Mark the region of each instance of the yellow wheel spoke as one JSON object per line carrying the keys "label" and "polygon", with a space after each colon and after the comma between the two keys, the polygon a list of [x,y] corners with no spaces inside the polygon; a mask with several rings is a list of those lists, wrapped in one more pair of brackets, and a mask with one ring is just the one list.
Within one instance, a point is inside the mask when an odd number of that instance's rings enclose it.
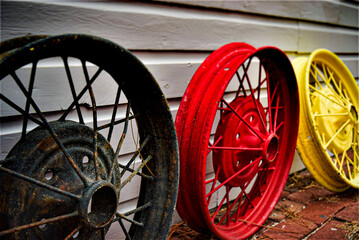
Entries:
{"label": "yellow wheel spoke", "polygon": [[[333,89],[333,88],[330,83],[330,80],[335,83],[335,80],[333,74],[329,71],[330,76],[329,80],[326,74],[325,75],[325,77],[322,75],[320,71],[318,71],[316,66],[313,62],[313,65],[312,65],[315,69],[316,73],[318,73],[318,74],[329,89],[330,89],[334,96],[342,101],[344,101],[346,104],[348,101],[348,100],[342,97],[345,97],[340,94],[337,92],[341,93],[337,87],[338,91],[338,92]],[[325,72],[325,68],[323,65],[323,71]],[[317,81],[319,81],[318,79]]]}
{"label": "yellow wheel spoke", "polygon": [[[328,79],[327,77],[329,84],[331,79],[333,83],[338,91],[338,92],[342,98],[341,99],[347,103],[349,102],[349,99],[345,97],[343,93],[342,94],[342,89],[340,88],[339,87],[333,75],[333,72],[330,71],[330,69],[326,68],[328,72],[330,75],[330,76]],[[334,89],[333,92],[335,92]],[[340,82],[341,84],[341,81]]]}
{"label": "yellow wheel spoke", "polygon": [[314,73],[313,73],[312,69],[310,69],[310,73],[311,73],[315,81],[316,85],[318,85],[320,89],[324,89],[323,88],[320,82],[317,78],[317,75]]}
{"label": "yellow wheel spoke", "polygon": [[336,137],[350,122],[349,118],[340,128],[332,137],[326,144],[324,148],[325,148],[326,150],[329,145]]}
{"label": "yellow wheel spoke", "polygon": [[[330,98],[323,94],[322,92],[310,85],[309,84],[309,88],[311,88],[311,89],[319,94],[330,101],[344,108],[346,108],[345,106],[340,103],[339,103],[333,99]],[[311,91],[310,94],[313,94]]]}
{"label": "yellow wheel spoke", "polygon": [[341,160],[338,162],[340,162],[339,171],[343,173],[345,173],[343,171],[344,159],[346,155],[346,151],[345,150],[342,154]]}
{"label": "yellow wheel spoke", "polygon": [[346,116],[349,114],[347,113],[343,113],[327,114],[320,114],[316,113],[312,116],[317,117],[335,117],[342,116]]}

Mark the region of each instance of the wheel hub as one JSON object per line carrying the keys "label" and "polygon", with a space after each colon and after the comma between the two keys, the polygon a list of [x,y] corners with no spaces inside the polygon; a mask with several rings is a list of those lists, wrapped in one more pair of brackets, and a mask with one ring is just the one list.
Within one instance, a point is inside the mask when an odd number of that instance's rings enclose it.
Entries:
{"label": "wheel hub", "polygon": [[[231,111],[224,111],[216,131],[214,143],[218,141],[218,146],[226,147],[226,149],[220,150],[215,150],[213,154],[213,164],[215,171],[220,170],[218,178],[219,182],[223,182],[236,173],[241,170],[243,171],[225,184],[232,187],[238,187],[243,185],[249,179],[253,178],[257,171],[260,162],[252,163],[263,154],[268,161],[273,161],[276,155],[275,153],[278,147],[277,138],[273,136],[269,140],[264,142],[266,145],[265,149],[262,148],[263,142],[258,136],[254,134],[252,130],[247,126],[243,122],[236,114]],[[256,100],[256,104],[254,103],[252,98],[250,97],[239,97],[230,103],[231,107],[251,126],[251,128],[265,136],[266,132],[259,117],[258,112],[265,119],[265,114],[264,109],[260,102]],[[253,149],[253,151],[248,151],[248,149]]]}
{"label": "wheel hub", "polygon": [[[79,201],[41,187],[28,183],[16,178],[0,174],[1,182],[5,183],[1,195],[6,197],[0,199],[1,212],[5,212],[6,225],[10,228],[78,211],[81,218],[88,228],[99,228],[104,227],[110,222],[117,210],[118,194],[115,189],[120,183],[118,168],[114,169],[111,182],[96,180],[93,147],[93,130],[85,125],[70,121],[56,121],[49,124],[80,170],[91,185],[87,188],[77,174],[47,129],[39,127],[28,133],[25,138],[19,141],[9,153],[6,159],[11,159],[2,165],[7,168],[52,186],[81,197]],[[61,239],[68,235],[70,231],[78,225],[79,217],[75,217],[62,221],[58,221],[16,233],[21,238],[37,239],[40,235],[42,239],[48,239],[56,235]],[[99,175],[101,179],[106,179],[114,157],[114,153],[109,143],[102,135],[97,134]]]}
{"label": "wheel hub", "polygon": [[[346,104],[339,98],[326,86],[326,87],[322,89],[312,95],[312,113],[315,117],[316,126],[318,130],[318,132],[322,134],[321,138],[322,138],[324,145],[329,151],[339,153],[346,151],[349,149],[352,143],[353,135],[353,126],[357,121],[357,111],[353,105],[349,104],[345,106]],[[350,119],[349,123],[345,123],[349,120]]]}
{"label": "wheel hub", "polygon": [[278,152],[279,145],[279,141],[278,137],[274,134],[270,134],[265,140],[264,143],[263,154],[263,158],[267,163],[271,163],[272,162],[276,159]]}
{"label": "wheel hub", "polygon": [[118,195],[116,189],[109,182],[105,181],[97,181],[85,190],[84,196],[79,205],[79,212],[82,219],[85,224],[92,228],[99,228],[104,227],[111,222],[117,211],[118,199]]}

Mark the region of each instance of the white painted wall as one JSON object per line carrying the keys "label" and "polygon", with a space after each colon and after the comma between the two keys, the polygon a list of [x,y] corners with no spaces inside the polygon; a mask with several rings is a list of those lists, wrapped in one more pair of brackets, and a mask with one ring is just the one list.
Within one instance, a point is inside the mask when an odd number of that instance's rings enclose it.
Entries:
{"label": "white painted wall", "polygon": [[[174,118],[175,117],[181,98],[193,74],[205,58],[214,50],[228,42],[245,42],[257,47],[269,45],[279,47],[292,59],[298,56],[305,56],[317,48],[326,48],[336,53],[346,64],[356,79],[358,79],[358,28],[358,16],[359,8],[357,2],[328,0],[324,1],[229,1],[225,0],[209,1],[158,0],[151,2],[93,1],[39,0],[1,0],[1,41],[27,34],[42,34],[53,35],[67,33],[82,33],[96,35],[113,41],[128,49],[143,62],[154,76],[168,100]],[[7,140],[11,134],[18,134],[22,127],[5,125],[1,129],[2,152],[6,151]],[[300,160],[296,156],[292,171],[303,168]],[[6,109],[2,109],[2,115],[12,113],[5,113]],[[136,194],[128,194],[135,198]],[[48,65],[48,71],[53,70]],[[178,221],[178,215],[173,221]],[[126,199],[127,203],[132,199]]]}

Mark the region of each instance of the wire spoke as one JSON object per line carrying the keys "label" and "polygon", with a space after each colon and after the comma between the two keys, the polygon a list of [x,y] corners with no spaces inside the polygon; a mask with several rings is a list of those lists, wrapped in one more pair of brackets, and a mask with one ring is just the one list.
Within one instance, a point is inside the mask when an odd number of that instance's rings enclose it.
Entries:
{"label": "wire spoke", "polygon": [[28,117],[30,109],[30,103],[29,99],[33,98],[32,97],[32,94],[35,78],[37,63],[38,62],[34,62],[32,66],[30,77],[29,85],[28,90],[28,94],[25,107],[25,112],[28,113],[28,114],[24,116],[23,123],[22,133],[22,137],[23,139],[26,135],[27,129]]}
{"label": "wire spoke", "polygon": [[205,197],[207,197],[211,195],[216,191],[223,186],[228,182],[238,175],[240,174],[247,169],[261,160],[261,158],[258,158],[234,174],[226,180],[223,182],[218,186],[207,194],[206,195]]}
{"label": "wire spoke", "polygon": [[[73,108],[75,106],[76,102],[78,102],[86,92],[88,90],[88,86],[86,83],[86,85],[81,91],[76,98],[69,106],[60,118],[60,120],[65,120],[65,119],[70,112]],[[102,71],[104,69],[100,68],[99,68],[95,74],[93,76],[89,82],[91,84],[95,81]]]}
{"label": "wire spoke", "polygon": [[66,219],[73,217],[78,215],[78,212],[74,212],[72,213],[71,213],[43,220],[20,226],[16,227],[6,230],[0,232],[0,236],[2,236],[20,231],[38,226],[45,224],[51,223]]}
{"label": "wire spoke", "polygon": [[151,207],[152,207],[152,203],[150,202],[149,202],[145,204],[140,207],[137,208],[128,212],[122,214],[125,216],[129,216],[138,212],[142,211]]}
{"label": "wire spoke", "polygon": [[118,221],[122,230],[124,233],[126,237],[126,240],[131,240],[131,236],[130,238],[129,234],[126,229],[122,221],[122,219],[118,219]]}
{"label": "wire spoke", "polygon": [[150,140],[150,136],[148,135],[141,145],[140,147],[134,154],[130,160],[126,165],[126,168],[121,171],[120,175],[121,179],[122,177],[125,173],[126,169],[129,168],[129,167],[134,161],[139,154],[149,141]]}
{"label": "wire spoke", "polygon": [[[126,136],[128,128],[130,111],[130,102],[128,102],[126,111],[126,115],[124,127],[120,140],[116,149],[115,155],[113,160],[111,168],[109,172],[108,178],[111,180],[112,176],[112,173],[115,167],[116,162],[118,165],[118,161],[117,161],[119,154],[120,151],[124,140]],[[129,165],[127,165],[125,169],[129,168]],[[122,178],[122,173],[121,176]]]}
{"label": "wire spoke", "polygon": [[278,128],[277,127],[277,120],[279,109],[280,95],[277,95],[276,106],[275,110],[274,123],[274,129]]}
{"label": "wire spoke", "polygon": [[348,119],[337,131],[325,145],[324,148],[327,149],[327,148],[330,144],[343,129],[350,123],[350,119]]}
{"label": "wire spoke", "polygon": [[99,171],[98,151],[98,138],[97,119],[97,109],[96,102],[93,90],[92,85],[90,82],[88,71],[86,66],[86,62],[82,59],[82,65],[85,78],[87,86],[90,96],[92,104],[93,114],[93,128],[94,136],[93,140],[94,150],[94,154],[95,170],[96,180],[100,180],[101,179]]}
{"label": "wire spoke", "polygon": [[[80,170],[72,158],[67,150],[63,145],[58,137],[43,115],[41,111],[37,105],[32,98],[28,98],[32,106],[41,120],[43,124],[43,125],[49,132],[50,133],[57,144],[77,174],[86,186],[89,184],[86,178]],[[21,90],[25,96],[29,96],[28,92],[23,85],[20,80],[13,71],[11,74]]]}
{"label": "wire spoke", "polygon": [[131,219],[124,215],[120,213],[116,213],[116,216],[119,218],[127,221],[140,227],[143,227],[144,225],[144,224],[137,221]]}
{"label": "wire spoke", "polygon": [[349,114],[347,113],[340,113],[324,114],[320,114],[316,113],[312,115],[315,117],[333,117],[342,116],[346,116]]}
{"label": "wire spoke", "polygon": [[[263,118],[262,114],[260,113],[258,103],[255,98],[254,94],[255,94],[253,90],[252,85],[249,78],[247,71],[249,65],[252,59],[251,57],[248,65],[247,64],[247,69],[245,70],[244,75],[246,76],[247,82],[249,86],[251,94],[252,99],[254,104],[255,104],[255,108],[262,124],[262,125],[266,132],[267,130],[266,125]],[[259,101],[259,98],[258,99]]]}
{"label": "wire spoke", "polygon": [[22,174],[16,172],[4,167],[0,166],[0,171],[1,171],[15,177],[31,183],[36,185],[47,189],[51,191],[56,192],[62,195],[67,196],[76,200],[80,200],[81,198],[81,196],[70,193],[40,181]]}
{"label": "wire spoke", "polygon": [[252,60],[252,58],[250,58],[246,66],[244,66],[244,64],[241,65],[244,71],[242,78],[239,75],[238,71],[236,71],[236,75],[238,80],[240,84],[236,94],[236,97],[238,97],[242,88],[244,96],[247,96],[247,94],[243,84],[244,82],[244,78],[249,67]]}
{"label": "wire spoke", "polygon": [[[148,180],[152,180],[151,181],[155,179],[153,176],[148,175],[141,172],[136,172],[136,175],[138,175]],[[119,167],[125,169],[125,170],[130,172],[133,173],[137,170],[135,170],[133,169],[125,166],[125,165],[118,163]]]}
{"label": "wire spoke", "polygon": [[110,126],[107,140],[110,142],[111,140],[113,130],[117,111],[119,101],[121,93],[121,90],[119,86],[118,88],[115,100],[112,116]]}
{"label": "wire spoke", "polygon": [[130,175],[126,180],[122,182],[118,189],[121,191],[122,188],[129,182],[130,182],[133,177],[141,170],[142,170],[142,169],[149,161],[150,160],[152,159],[152,156],[148,156],[136,170],[130,174]]}
{"label": "wire spoke", "polygon": [[261,136],[262,134],[258,132],[249,125],[247,121],[245,121],[243,117],[238,114],[230,105],[227,101],[222,98],[221,102],[222,100],[232,112],[245,124],[255,135],[263,141],[264,141],[263,137]]}
{"label": "wire spoke", "polygon": [[219,146],[211,146],[213,147],[208,147],[209,149],[214,150],[231,150],[243,152],[248,151],[261,151],[264,149],[262,148],[253,148],[239,147],[235,147]]}
{"label": "wire spoke", "polygon": [[76,92],[71,73],[70,68],[68,64],[68,57],[64,57],[66,56],[62,57],[63,60],[66,73],[70,87],[71,92],[72,94],[73,100],[75,104],[76,109],[79,119],[79,123],[84,124],[84,122],[82,114],[78,100],[76,97]]}
{"label": "wire spoke", "polygon": [[[217,170],[215,177],[213,180],[213,184],[212,184],[210,192],[213,191],[214,187],[216,184],[218,179],[219,173],[221,168],[219,167]],[[207,200],[207,204],[209,204],[212,196],[212,195],[213,194],[209,195]]]}
{"label": "wire spoke", "polygon": [[[309,88],[310,88],[315,92],[319,94],[323,97],[332,102],[344,108],[346,108],[345,106],[331,98],[330,98],[317,89],[310,85],[309,84]],[[314,93],[310,92],[311,95],[314,95],[312,94]]]}
{"label": "wire spoke", "polygon": [[32,121],[40,126],[44,126],[44,124],[42,122],[30,115],[26,112],[20,107],[14,103],[9,99],[2,94],[0,92],[0,99],[4,101],[6,103],[11,107],[20,113],[24,116],[25,116]]}
{"label": "wire spoke", "polygon": [[224,195],[214,214],[212,216],[212,220],[214,223],[214,220],[217,215],[221,209],[225,200],[226,200],[226,195]]}
{"label": "wire spoke", "polygon": [[[125,118],[115,121],[112,123],[105,124],[100,126],[98,126],[98,131],[108,128],[112,125],[115,125],[113,126],[126,122],[126,116]],[[132,120],[139,116],[139,114],[135,114],[137,115],[133,115],[129,116],[128,120]]]}
{"label": "wire spoke", "polygon": [[[338,94],[332,87],[330,83],[330,80],[331,79],[332,79],[332,74],[330,79],[329,78],[328,80],[326,73],[324,78],[320,71],[318,71],[316,64],[316,63],[311,64],[315,66],[312,67],[315,68],[316,73],[317,73],[326,85],[331,91],[334,95],[342,101],[346,102],[348,101],[344,98],[343,100],[342,96],[338,95]],[[324,70],[326,68],[323,68],[323,72]],[[334,78],[333,81],[334,83]]]}

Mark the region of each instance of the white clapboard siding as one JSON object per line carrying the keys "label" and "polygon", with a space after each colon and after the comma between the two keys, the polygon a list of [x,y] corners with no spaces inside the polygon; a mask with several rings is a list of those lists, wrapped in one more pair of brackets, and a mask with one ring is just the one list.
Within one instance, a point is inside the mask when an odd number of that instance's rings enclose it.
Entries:
{"label": "white clapboard siding", "polygon": [[[1,22],[0,37],[1,41],[29,34],[39,34],[54,35],[68,33],[81,33],[99,36],[112,41],[128,49],[143,62],[157,81],[168,101],[174,120],[182,97],[191,78],[199,66],[210,53],[225,44],[232,42],[245,42],[255,47],[268,46],[276,46],[285,52],[291,60],[298,56],[308,56],[314,49],[325,48],[338,54],[358,81],[359,73],[358,47],[359,35],[358,17],[359,9],[357,2],[345,2],[333,0],[317,1],[245,1],[219,0],[215,1],[167,0],[158,0],[150,2],[122,1],[50,0],[1,0]],[[60,59],[53,59],[42,64],[37,89],[39,103],[44,111],[61,111],[50,114],[50,119],[58,117],[66,102],[59,102],[56,92],[63,91],[61,98],[71,102],[71,95],[67,85],[60,81],[64,75]],[[1,160],[21,136],[22,122],[15,117],[9,117],[10,121],[2,121],[0,127]],[[105,77],[96,97],[99,105],[100,121],[104,123],[109,122],[116,89],[113,84]],[[139,177],[136,176],[125,190],[121,192],[119,211],[124,212],[134,208],[137,202]],[[133,134],[130,128],[119,158],[120,163],[128,159],[137,151],[132,140],[137,138],[136,122],[132,120],[134,130]],[[0,83],[2,92],[21,105],[25,102],[11,80],[4,80]],[[82,86],[83,80],[80,64],[73,59],[71,65],[77,78],[75,86]],[[110,228],[107,239],[125,239],[118,225]],[[305,168],[296,153],[291,172]],[[18,115],[2,103],[1,108],[1,117]],[[83,107],[86,124],[92,127],[92,114]],[[26,83],[31,69],[27,67],[18,73]],[[120,112],[119,119],[124,117],[126,107],[122,98],[119,107]],[[218,192],[213,197],[213,204],[220,202],[223,192]],[[213,176],[213,167],[209,164],[207,168],[207,177]],[[120,128],[114,135],[114,143],[123,132]],[[263,88],[261,96],[266,103],[266,92]],[[235,85],[228,87],[229,92],[236,89]],[[181,219],[176,214],[173,221],[177,222]],[[89,66],[90,71],[96,71],[95,67]],[[70,117],[77,118],[74,112]],[[83,102],[90,103],[88,98]],[[138,158],[134,166],[139,164]],[[30,129],[37,125],[31,124]]]}
{"label": "white clapboard siding", "polygon": [[232,11],[236,11],[251,14],[258,14],[290,19],[294,19],[326,23],[357,28],[358,24],[358,10],[356,1],[348,2],[342,2],[330,0],[307,2],[309,1],[260,1],[256,0],[242,1],[225,0],[207,1],[203,1],[199,0],[195,1],[189,0],[154,0],[158,2],[180,4],[201,7],[227,10]]}

